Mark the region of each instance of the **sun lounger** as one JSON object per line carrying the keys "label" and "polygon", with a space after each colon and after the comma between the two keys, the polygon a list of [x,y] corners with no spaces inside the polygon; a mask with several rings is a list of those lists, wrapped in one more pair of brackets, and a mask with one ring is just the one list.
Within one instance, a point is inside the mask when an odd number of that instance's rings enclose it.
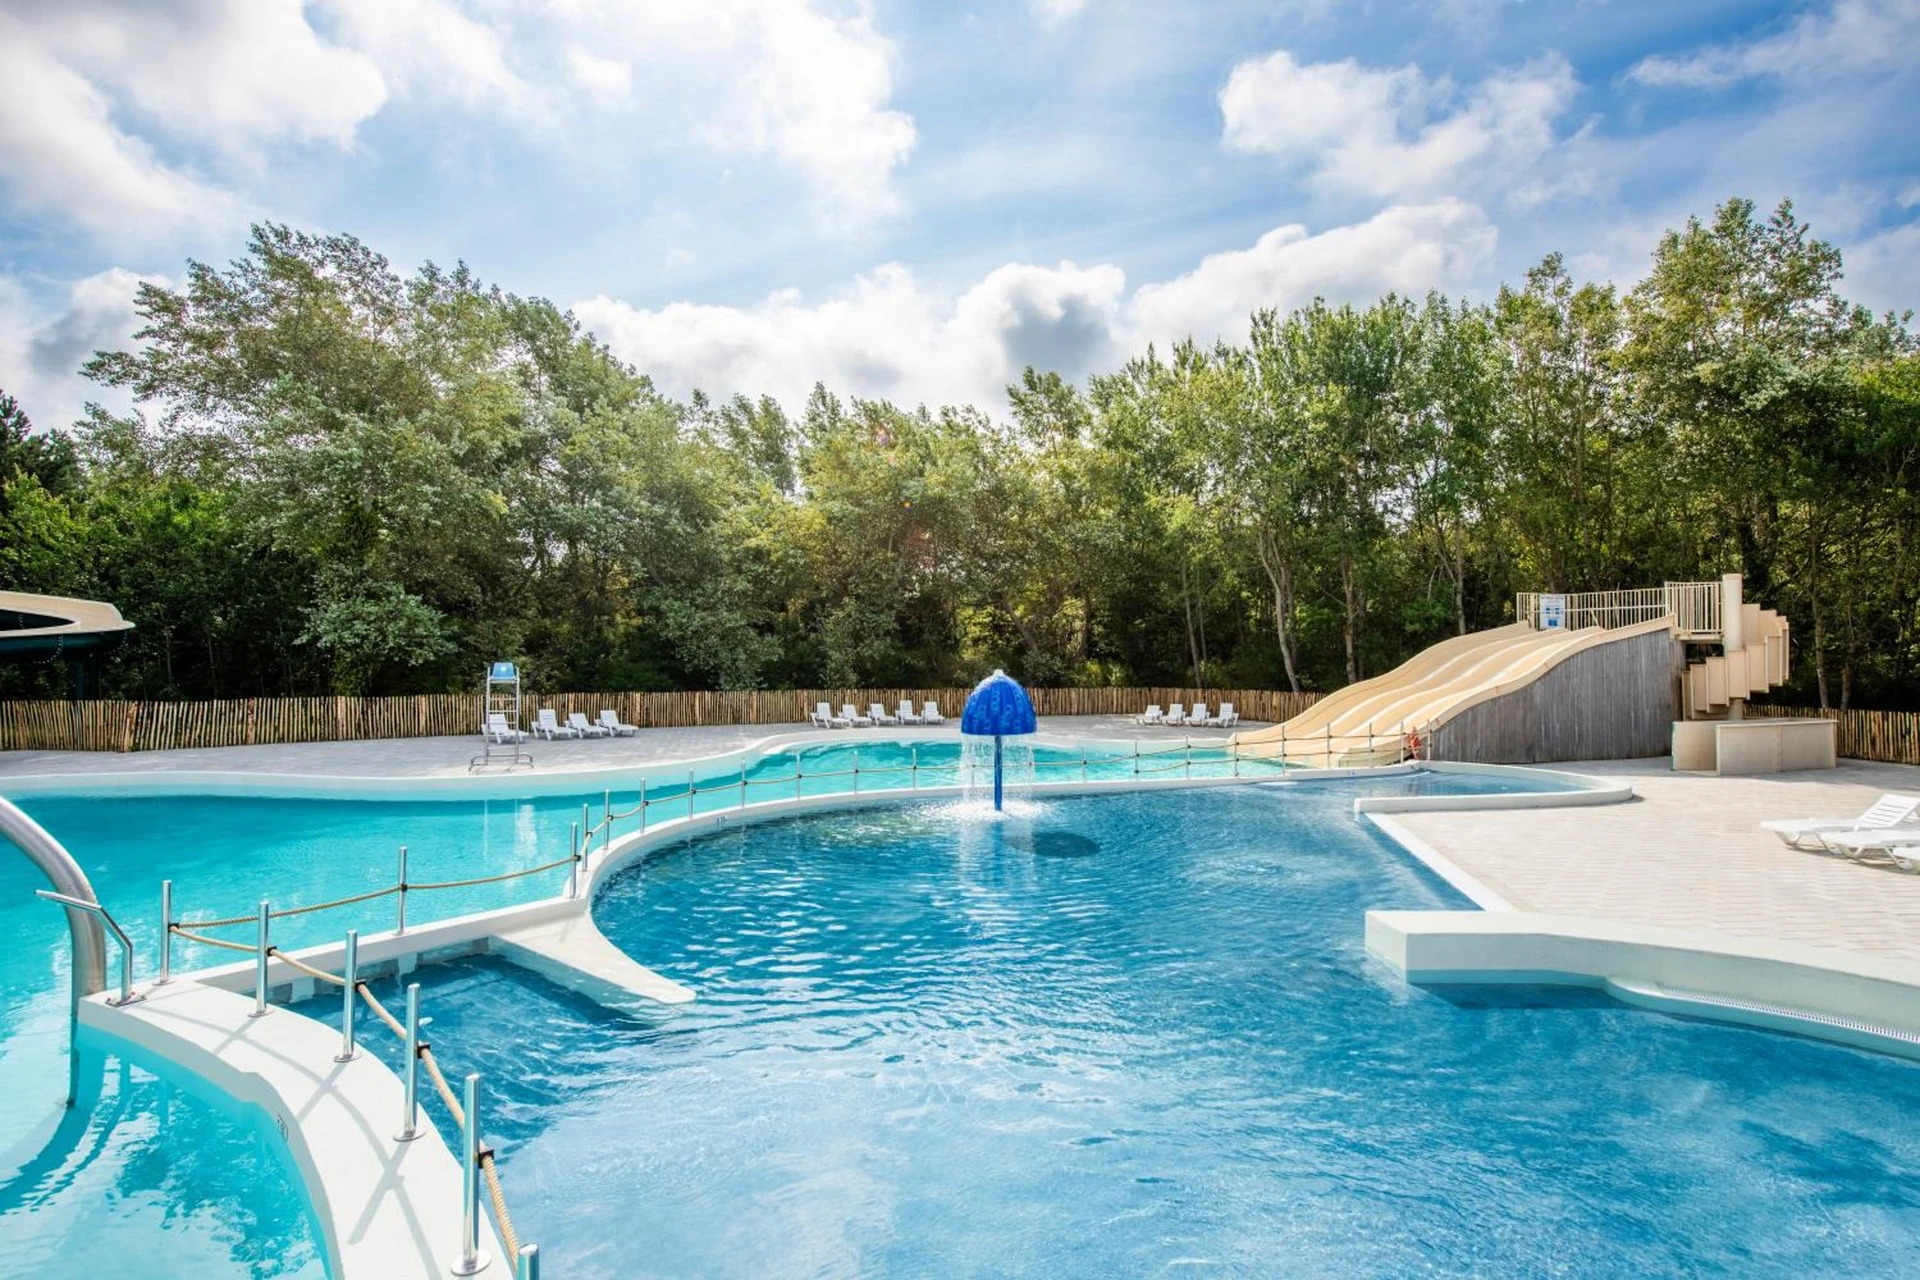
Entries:
{"label": "sun lounger", "polygon": [[846,727],[845,722],[838,722],[831,710],[829,702],[818,702],[810,718],[810,722],[814,727],[821,728]]}
{"label": "sun lounger", "polygon": [[636,735],[639,731],[638,726],[622,722],[615,711],[611,709],[603,709],[600,713],[599,724],[607,733],[618,736]]}
{"label": "sun lounger", "polygon": [[852,703],[845,703],[842,708],[838,718],[847,722],[852,727],[865,727],[870,726],[874,723],[870,717],[857,713]]}
{"label": "sun lounger", "polygon": [[909,724],[922,724],[922,717],[914,711],[911,699],[902,698],[895,714],[898,722],[904,725]]}
{"label": "sun lounger", "polygon": [[878,702],[871,702],[868,711],[868,717],[871,722],[878,725],[890,725],[899,723],[898,718],[887,712],[882,704]]}
{"label": "sun lounger", "polygon": [[568,715],[567,725],[579,737],[592,737],[609,736],[611,731],[604,726],[589,721],[582,712],[573,712]]}
{"label": "sun lounger", "polygon": [[1219,714],[1210,722],[1223,727],[1237,724],[1240,718],[1231,701],[1222,701]]}
{"label": "sun lounger", "polygon": [[1205,702],[1196,705],[1186,718],[1186,723],[1190,726],[1207,726],[1210,722]]}
{"label": "sun lounger", "polygon": [[1910,823],[1920,809],[1920,797],[1887,792],[1856,818],[1818,818],[1773,820],[1760,823],[1762,829],[1772,832],[1790,847],[1808,851],[1828,851],[1824,838],[1846,832],[1884,829]]}
{"label": "sun lounger", "polygon": [[1828,851],[1857,860],[1864,860],[1875,855],[1883,855],[1903,870],[1920,870],[1920,827],[1902,827],[1856,830],[1833,833],[1822,838]]}
{"label": "sun lounger", "polygon": [[943,724],[945,719],[935,701],[928,700],[923,702],[923,709],[921,718],[923,723],[931,725]]}
{"label": "sun lounger", "polygon": [[1183,703],[1170,703],[1162,722],[1168,725],[1183,725],[1188,723]]}
{"label": "sun lounger", "polygon": [[569,726],[558,723],[554,710],[550,708],[538,710],[534,731],[536,737],[542,737],[552,740],[563,737],[571,738],[580,737],[579,733]]}
{"label": "sun lounger", "polygon": [[490,741],[497,743],[518,742],[524,740],[526,734],[513,728],[508,723],[503,712],[488,713],[485,735]]}
{"label": "sun lounger", "polygon": [[1165,713],[1159,704],[1149,704],[1145,710],[1138,719],[1138,724],[1149,725],[1164,723]]}

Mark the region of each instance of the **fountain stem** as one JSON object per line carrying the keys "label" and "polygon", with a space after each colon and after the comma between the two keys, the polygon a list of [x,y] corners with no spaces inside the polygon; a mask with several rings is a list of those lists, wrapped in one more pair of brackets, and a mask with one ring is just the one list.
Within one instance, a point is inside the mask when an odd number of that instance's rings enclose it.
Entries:
{"label": "fountain stem", "polygon": [[994,807],[996,811],[1003,811],[1003,735],[995,734],[994,739]]}

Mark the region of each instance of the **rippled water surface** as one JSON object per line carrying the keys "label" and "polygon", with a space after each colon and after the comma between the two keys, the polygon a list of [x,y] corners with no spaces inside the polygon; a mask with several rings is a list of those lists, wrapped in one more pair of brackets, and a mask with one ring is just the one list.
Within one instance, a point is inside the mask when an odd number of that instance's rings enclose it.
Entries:
{"label": "rippled water surface", "polygon": [[609,885],[595,917],[619,946],[699,991],[695,1008],[656,1023],[610,1014],[508,966],[486,960],[421,970],[437,1053],[454,1068],[488,1073],[487,1130],[499,1143],[517,1221],[567,1276],[903,1276],[1920,1275],[1920,1070],[1909,1063],[1791,1038],[1654,1016],[1581,995],[1410,990],[1363,952],[1364,909],[1465,905],[1350,816],[1353,794],[1484,785],[1434,778],[1046,800],[1004,823],[939,803],[798,818],[691,840]]}

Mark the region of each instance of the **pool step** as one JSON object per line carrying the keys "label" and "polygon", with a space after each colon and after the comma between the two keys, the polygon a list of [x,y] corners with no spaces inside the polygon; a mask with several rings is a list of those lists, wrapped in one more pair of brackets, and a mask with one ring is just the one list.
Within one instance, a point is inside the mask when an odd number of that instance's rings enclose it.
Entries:
{"label": "pool step", "polygon": [[487,940],[487,950],[611,1007],[630,1007],[636,999],[652,1005],[679,1006],[695,1001],[694,991],[638,963],[605,939],[586,911],[556,919],[537,922],[495,933]]}

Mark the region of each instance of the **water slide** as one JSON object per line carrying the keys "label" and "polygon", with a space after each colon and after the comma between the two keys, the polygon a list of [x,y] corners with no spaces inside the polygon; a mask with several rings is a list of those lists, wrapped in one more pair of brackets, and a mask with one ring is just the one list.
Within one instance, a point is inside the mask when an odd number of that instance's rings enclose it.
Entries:
{"label": "water slide", "polygon": [[1396,762],[1405,754],[1416,754],[1413,744],[1467,708],[1526,686],[1575,654],[1597,645],[1669,628],[1666,618],[1628,627],[1537,630],[1521,622],[1436,643],[1393,670],[1335,691],[1286,723],[1234,736],[1233,743],[1242,755],[1337,767]]}

